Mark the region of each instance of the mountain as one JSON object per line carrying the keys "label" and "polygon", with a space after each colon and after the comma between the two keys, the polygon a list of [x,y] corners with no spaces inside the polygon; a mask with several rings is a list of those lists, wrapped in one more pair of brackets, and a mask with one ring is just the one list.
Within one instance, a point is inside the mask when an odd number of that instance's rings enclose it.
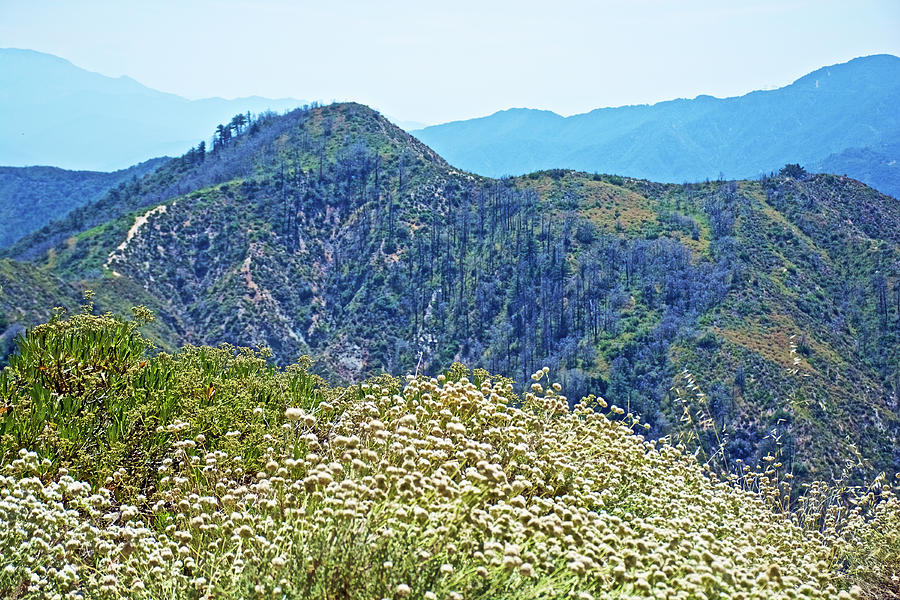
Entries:
{"label": "mountain", "polygon": [[60,57],[28,50],[0,48],[0,112],[4,117],[0,122],[0,164],[12,166],[51,165],[68,169],[109,171],[126,168],[154,156],[179,155],[206,137],[217,123],[226,123],[237,113],[288,110],[305,103],[299,100],[252,97],[232,99],[213,98],[193,100],[147,88],[129,77],[112,78],[78,68]]}
{"label": "mountain", "polygon": [[116,172],[70,171],[53,167],[0,167],[0,221],[5,225],[0,231],[0,248],[7,246],[52,221],[65,216],[73,209],[100,198],[110,189],[147,174],[165,162],[168,158],[156,158]]}
{"label": "mountain", "polygon": [[855,178],[865,183],[892,195],[896,198],[900,198],[900,142],[896,142],[860,148],[848,148],[838,153],[832,154],[817,162],[810,164],[810,170],[817,172],[851,174]]}
{"label": "mountain", "polygon": [[546,110],[512,109],[481,118],[438,125],[415,131],[415,135],[456,166],[487,176],[518,175],[541,169],[566,168],[595,172],[626,174],[666,182],[700,181],[723,173],[730,178],[753,178],[776,170],[790,162],[857,177],[888,194],[900,197],[897,177],[856,158],[839,158],[845,152],[877,152],[879,164],[890,164],[895,173],[900,132],[900,58],[889,55],[874,55],[819,69],[782,88],[723,99],[707,96],[643,105],[601,109],[565,118]]}
{"label": "mountain", "polygon": [[[5,267],[96,291],[99,311],[143,303],[157,312],[158,342],[164,349],[183,344],[268,346],[282,363],[310,353],[315,370],[332,382],[356,381],[382,371],[436,374],[458,360],[519,381],[547,365],[572,399],[591,393],[643,418],[652,436],[670,435],[734,466],[772,456],[800,478],[837,476],[848,469],[855,477],[900,469],[900,204],[847,176],[810,175],[795,165],[756,180],[673,184],[555,169],[497,181],[457,170],[429,148],[365,106],[349,103],[258,117],[240,134],[203,155],[190,152],[76,210],[5,249]],[[7,328],[39,321],[4,290],[0,303]]]}

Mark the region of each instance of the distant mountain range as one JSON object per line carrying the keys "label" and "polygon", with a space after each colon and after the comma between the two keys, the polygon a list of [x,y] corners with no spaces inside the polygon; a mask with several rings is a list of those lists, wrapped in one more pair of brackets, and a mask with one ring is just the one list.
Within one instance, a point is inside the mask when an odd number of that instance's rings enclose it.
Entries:
{"label": "distant mountain range", "polygon": [[810,170],[850,175],[896,197],[900,192],[900,58],[889,55],[874,55],[819,69],[782,88],[723,99],[707,96],[643,105],[600,109],[566,118],[549,111],[522,109],[503,110],[490,116],[428,127],[412,133],[456,166],[486,176],[520,175],[541,169],[564,168],[632,176],[673,183],[719,178],[750,178],[777,170],[788,163],[799,163]]}
{"label": "distant mountain range", "polygon": [[113,78],[82,69],[59,57],[29,50],[6,48],[0,51],[0,165],[13,166],[49,165],[76,170],[111,171],[126,168],[155,156],[179,155],[208,136],[218,123],[226,123],[237,113],[272,111],[280,112],[303,105],[304,101],[291,98],[271,99],[254,96],[228,100],[220,98],[193,100],[149,88],[128,77]]}
{"label": "distant mountain range", "polygon": [[[566,118],[549,111],[520,108],[502,111],[486,117],[415,129],[414,134],[456,166],[486,176],[520,175],[542,169],[563,168],[631,176],[676,183],[720,178],[750,178],[777,170],[788,163],[800,163],[810,171],[847,174],[898,198],[900,192],[900,57],[875,55],[819,69],[780,89],[721,99],[705,96],[644,105],[600,109]],[[103,171],[122,169],[156,156],[180,154],[210,135],[217,123],[227,123],[235,113],[289,110],[304,104],[304,100],[251,97],[228,100],[217,98],[192,100],[150,89],[127,77],[111,78],[82,69],[57,56],[26,50],[0,48],[0,166],[51,165],[68,169]],[[418,124],[391,119],[408,131]]]}

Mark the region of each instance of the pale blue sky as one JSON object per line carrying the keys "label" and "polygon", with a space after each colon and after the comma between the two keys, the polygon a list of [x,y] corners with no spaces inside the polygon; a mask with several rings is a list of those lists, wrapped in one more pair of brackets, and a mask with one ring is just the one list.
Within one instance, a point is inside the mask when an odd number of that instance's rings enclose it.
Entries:
{"label": "pale blue sky", "polygon": [[86,69],[113,76],[126,74],[151,87],[189,97],[254,95],[365,102],[398,119],[435,123],[483,115],[509,107],[545,108],[566,115],[605,106],[653,102],[705,93],[722,97],[787,84],[813,69],[878,52],[900,55],[900,0],[765,0],[756,2],[725,0],[519,1],[457,0],[438,2],[395,0],[360,1],[218,0],[0,0],[0,46],[32,49],[59,55]]}

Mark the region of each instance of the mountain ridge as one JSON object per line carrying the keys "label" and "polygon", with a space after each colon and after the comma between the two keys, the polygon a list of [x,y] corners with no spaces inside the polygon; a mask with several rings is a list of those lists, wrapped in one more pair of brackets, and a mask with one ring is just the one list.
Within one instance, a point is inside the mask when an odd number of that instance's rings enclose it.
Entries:
{"label": "mountain ridge", "polygon": [[[792,165],[771,178],[682,185],[554,169],[499,181],[463,172],[367,107],[346,103],[266,117],[208,155],[178,157],[120,192],[88,205],[6,250],[7,256],[34,262],[42,273],[97,291],[98,305],[144,303],[158,312],[166,348],[184,343],[269,346],[280,361],[313,354],[316,370],[333,381],[354,381],[383,371],[434,373],[458,360],[522,380],[543,365],[551,368],[572,398],[591,392],[644,417],[652,435],[679,435],[716,453],[715,431],[728,431],[724,452],[730,460],[758,461],[768,453],[783,453],[784,462],[800,477],[842,472],[851,450],[832,451],[849,435],[862,458],[857,474],[897,468],[898,404],[897,341],[900,313],[893,296],[900,292],[899,208],[894,200],[841,175],[811,175]],[[24,321],[6,297],[0,308],[11,326]],[[686,372],[707,395],[697,396],[683,384]]]}
{"label": "mountain ridge", "polygon": [[[567,117],[533,109],[513,109],[474,119],[432,126],[413,133],[460,167],[489,176],[518,175],[545,168],[571,168],[576,170],[625,174],[668,182],[696,181],[716,177],[722,170],[731,178],[755,177],[776,170],[788,162],[812,166],[849,148],[876,146],[900,138],[900,117],[893,108],[900,99],[900,59],[891,55],[873,55],[818,69],[777,90],[759,90],[726,99],[700,95],[693,99],[675,99],[652,104],[600,108]],[[900,195],[891,178],[867,181],[889,193]],[[853,170],[852,162],[833,165]]]}
{"label": "mountain ridge", "polygon": [[501,114],[513,112],[524,112],[539,113],[564,119],[584,116],[600,112],[620,109],[641,108],[646,108],[675,103],[697,101],[710,101],[735,99],[754,94],[764,94],[808,81],[815,81],[817,75],[830,76],[830,71],[837,68],[843,68],[855,63],[877,61],[887,65],[894,66],[900,62],[900,57],[894,55],[882,53],[857,57],[842,63],[821,67],[797,78],[789,84],[773,89],[761,89],[751,90],[745,93],[731,96],[716,96],[704,93],[700,93],[693,97],[680,97],[648,103],[639,103],[597,107],[586,111],[574,113],[565,116],[550,109],[546,109],[518,106],[497,110],[485,116],[454,120],[421,128],[422,129],[482,120]]}

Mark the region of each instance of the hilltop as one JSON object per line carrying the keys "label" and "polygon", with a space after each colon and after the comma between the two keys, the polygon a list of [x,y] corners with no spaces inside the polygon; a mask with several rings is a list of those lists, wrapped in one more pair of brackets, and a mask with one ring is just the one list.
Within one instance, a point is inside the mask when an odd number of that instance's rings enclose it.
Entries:
{"label": "hilltop", "polygon": [[[873,55],[822,68],[804,76],[786,87],[723,99],[705,96],[667,101],[658,104],[603,108],[565,118],[551,112],[527,109],[510,109],[482,118],[436,125],[413,132],[456,166],[488,176],[519,175],[540,169],[561,168],[620,174],[673,183],[717,179],[722,172],[730,179],[755,178],[792,162],[824,172],[850,175],[894,196],[900,196],[900,157],[896,143],[900,136],[900,58],[889,55]],[[858,159],[860,151],[872,154],[864,162]]]}
{"label": "hilltop", "polygon": [[[96,290],[99,309],[146,303],[158,313],[158,343],[171,350],[184,343],[268,346],[283,364],[311,354],[315,371],[334,383],[357,381],[380,372],[437,374],[457,360],[524,382],[535,370],[548,365],[573,400],[590,392],[643,417],[651,436],[673,435],[732,466],[775,455],[799,477],[865,476],[898,469],[898,337],[900,326],[900,209],[895,200],[845,176],[810,175],[795,165],[764,179],[681,185],[555,169],[497,181],[457,170],[432,150],[363,105],[339,104],[262,117],[207,153],[190,152],[27,237],[6,250],[10,270],[27,260],[39,274]],[[7,328],[36,321],[4,292],[2,299]]]}

